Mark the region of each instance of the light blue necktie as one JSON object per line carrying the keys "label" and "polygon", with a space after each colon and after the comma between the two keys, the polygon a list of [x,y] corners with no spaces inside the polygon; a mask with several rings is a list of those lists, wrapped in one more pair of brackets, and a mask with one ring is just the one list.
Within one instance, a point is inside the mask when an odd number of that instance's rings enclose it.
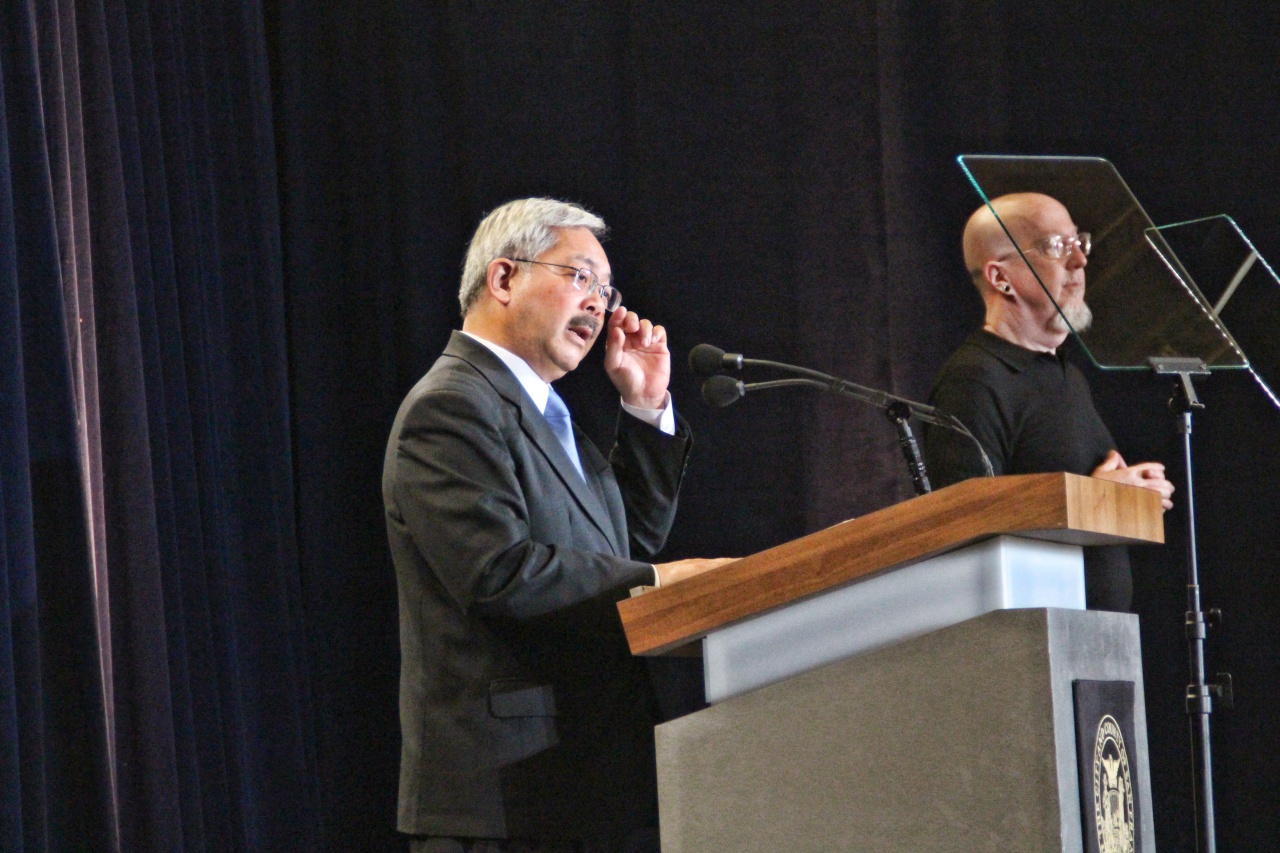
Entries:
{"label": "light blue necktie", "polygon": [[544,415],[569,457],[574,467],[585,482],[585,477],[583,473],[576,446],[569,412],[564,402],[554,389],[549,387],[548,400],[544,411]]}

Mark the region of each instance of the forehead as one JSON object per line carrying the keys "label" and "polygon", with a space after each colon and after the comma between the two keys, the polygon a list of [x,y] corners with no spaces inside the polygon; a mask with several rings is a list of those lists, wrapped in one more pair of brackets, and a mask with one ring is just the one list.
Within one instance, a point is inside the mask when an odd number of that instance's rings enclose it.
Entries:
{"label": "forehead", "polygon": [[609,268],[607,256],[595,235],[585,227],[554,228],[558,239],[557,243],[544,253],[541,258],[574,265],[591,267],[602,279]]}
{"label": "forehead", "polygon": [[1054,234],[1067,235],[1075,235],[1078,230],[1065,206],[1051,199],[1047,199],[1042,202],[1028,207],[1020,218],[1029,236],[1038,238]]}

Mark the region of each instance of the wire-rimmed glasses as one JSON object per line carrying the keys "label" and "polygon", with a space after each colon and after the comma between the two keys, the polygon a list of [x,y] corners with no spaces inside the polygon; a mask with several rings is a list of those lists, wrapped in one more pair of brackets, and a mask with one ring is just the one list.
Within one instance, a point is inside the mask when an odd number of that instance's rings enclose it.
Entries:
{"label": "wire-rimmed glasses", "polygon": [[519,258],[509,258],[515,262],[536,264],[568,270],[573,272],[571,283],[578,291],[584,291],[589,295],[595,292],[599,292],[601,298],[604,302],[606,311],[613,311],[621,304],[622,298],[620,292],[610,284],[603,284],[593,270],[586,268]]}
{"label": "wire-rimmed glasses", "polygon": [[1089,256],[1091,249],[1091,234],[1087,232],[1080,232],[1076,235],[1051,235],[1032,244],[1029,248],[1036,250],[1048,258],[1057,260],[1066,257],[1074,249],[1078,247],[1084,256]]}

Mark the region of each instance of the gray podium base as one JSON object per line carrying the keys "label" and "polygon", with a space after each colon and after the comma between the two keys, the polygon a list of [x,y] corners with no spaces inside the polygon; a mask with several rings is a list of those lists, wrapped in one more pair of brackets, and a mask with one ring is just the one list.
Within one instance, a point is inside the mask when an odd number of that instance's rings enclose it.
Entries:
{"label": "gray podium base", "polygon": [[662,846],[664,853],[830,853],[834,851],[1081,851],[1082,839],[1072,693],[1075,679],[1134,681],[1136,741],[1129,754],[1137,785],[1140,852],[1154,852],[1146,724],[1137,618],[1129,614],[1053,609],[1001,610],[741,695],[656,728]]}

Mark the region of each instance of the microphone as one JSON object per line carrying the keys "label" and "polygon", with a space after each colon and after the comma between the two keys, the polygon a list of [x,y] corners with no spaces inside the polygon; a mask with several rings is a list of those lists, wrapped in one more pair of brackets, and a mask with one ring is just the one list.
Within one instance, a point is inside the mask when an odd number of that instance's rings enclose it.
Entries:
{"label": "microphone", "polygon": [[[718,347],[706,343],[697,345],[690,351],[689,362],[692,370],[701,375],[711,375],[723,370],[738,370],[744,367],[764,367],[807,378],[810,384],[834,393],[845,395],[884,409],[894,402],[902,402],[910,408],[912,413],[927,423],[934,412],[934,408],[867,387],[812,369],[780,362],[746,358],[740,353],[726,353]],[[752,390],[758,387],[776,387],[774,382],[746,384],[746,390]],[[804,384],[794,382],[786,384]]]}
{"label": "microphone", "polygon": [[706,380],[702,388],[702,396],[705,402],[714,407],[721,408],[727,407],[743,397],[747,391],[746,386],[740,381],[724,375],[715,375]]}
{"label": "microphone", "polygon": [[744,357],[740,354],[730,354],[712,345],[704,343],[695,346],[689,353],[689,364],[692,371],[697,375],[710,376],[722,370],[741,370]]}
{"label": "microphone", "polygon": [[744,383],[726,375],[718,374],[707,379],[703,384],[702,397],[708,404],[718,408],[725,408],[745,396],[746,392],[781,387],[793,387],[797,386],[812,387],[827,391],[833,391],[827,384],[806,378],[783,379],[752,383]]}

